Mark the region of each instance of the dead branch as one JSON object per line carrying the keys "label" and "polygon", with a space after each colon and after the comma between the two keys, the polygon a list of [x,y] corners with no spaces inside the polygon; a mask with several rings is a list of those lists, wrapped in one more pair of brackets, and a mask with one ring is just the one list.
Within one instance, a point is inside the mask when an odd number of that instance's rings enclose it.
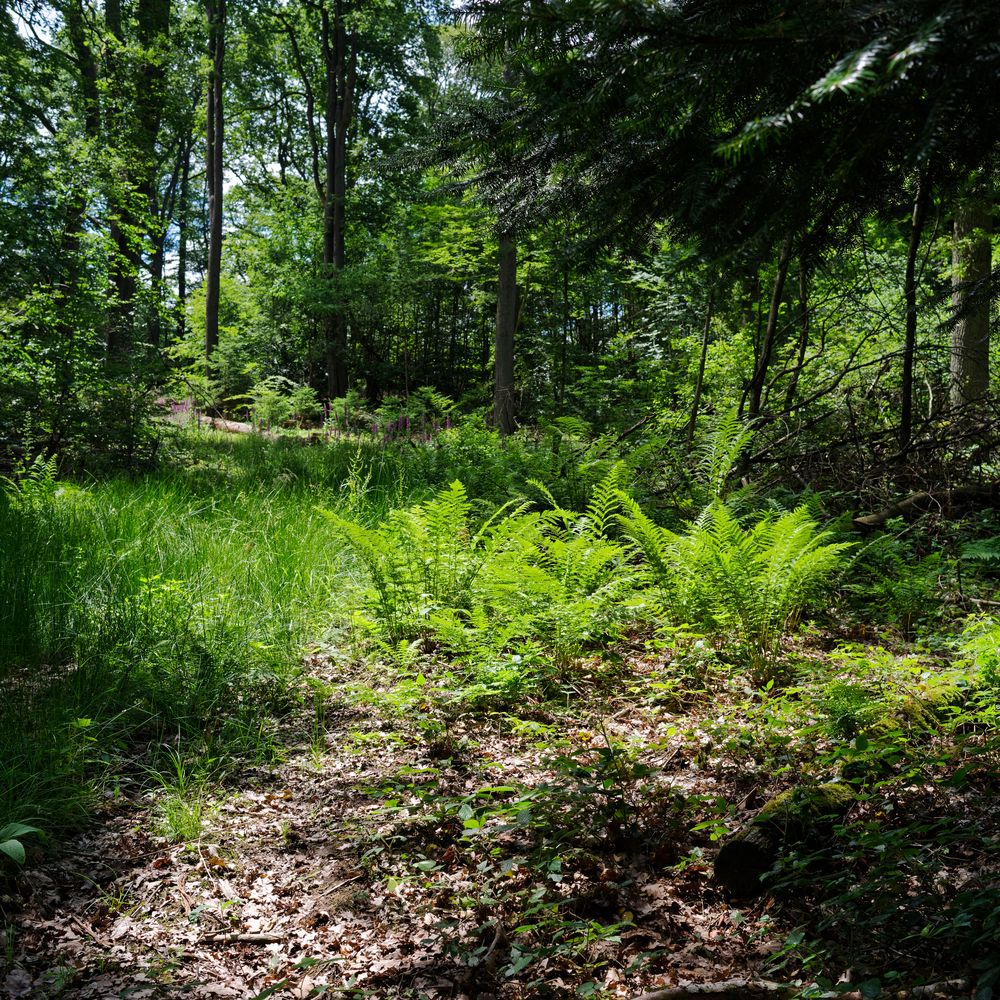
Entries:
{"label": "dead branch", "polygon": [[[731,979],[718,982],[692,983],[648,992],[632,997],[631,1000],[688,1000],[693,997],[702,1000],[731,1000],[736,997],[754,1000],[759,997],[792,997],[801,994],[803,987],[763,980]],[[969,981],[964,979],[953,979],[886,994],[892,1000],[925,1000],[938,995],[953,996],[961,994],[971,989]],[[860,991],[830,991],[820,995],[822,1000],[864,1000]]]}
{"label": "dead branch", "polygon": [[947,512],[968,504],[984,504],[994,506],[1000,505],[1000,481],[990,484],[965,486],[934,493],[923,491],[912,494],[904,499],[877,512],[854,518],[852,523],[858,530],[869,531],[883,527],[888,520],[898,517],[914,517],[929,511],[938,511]]}
{"label": "dead branch", "polygon": [[774,997],[790,996],[797,991],[795,987],[765,980],[732,979],[717,982],[693,983],[651,991],[631,998],[631,1000],[687,1000],[694,997],[704,1000],[730,1000],[735,996],[741,998]]}

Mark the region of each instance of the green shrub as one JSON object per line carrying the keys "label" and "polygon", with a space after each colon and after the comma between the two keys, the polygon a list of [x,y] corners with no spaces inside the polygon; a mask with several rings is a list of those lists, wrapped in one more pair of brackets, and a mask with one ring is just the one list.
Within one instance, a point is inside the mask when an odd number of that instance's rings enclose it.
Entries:
{"label": "green shrub", "polygon": [[785,513],[768,515],[751,528],[743,528],[727,505],[717,500],[708,506],[685,534],[677,534],[657,525],[624,495],[621,501],[627,513],[621,520],[626,533],[643,552],[650,575],[663,592],[667,614],[678,624],[694,624],[710,630],[731,631],[743,645],[761,679],[768,679],[784,638],[806,608],[828,586],[834,573],[844,565],[844,555],[851,543],[831,542],[831,534],[819,528],[806,505]]}
{"label": "green shrub", "polygon": [[393,512],[374,529],[327,510],[324,514],[363,562],[370,584],[361,601],[373,631],[388,643],[428,636],[451,653],[488,671],[507,663],[518,643],[535,640],[551,653],[557,665],[564,665],[589,644],[614,634],[617,624],[636,613],[629,599],[638,577],[634,563],[634,549],[606,537],[609,529],[617,524],[619,471],[597,486],[582,515],[562,508],[542,484],[533,484],[552,507],[543,511],[528,511],[526,503],[509,503],[476,528],[470,522],[472,505],[462,484],[456,482],[425,503]]}
{"label": "green shrub", "polygon": [[966,661],[977,670],[982,684],[993,689],[1000,688],[1000,621],[991,616],[975,616],[968,621],[963,631],[959,647]]}
{"label": "green shrub", "polygon": [[913,539],[907,536],[908,527],[898,518],[887,523],[888,532],[880,535],[858,554],[848,589],[858,604],[862,606],[865,618],[897,628],[905,640],[912,640],[916,623],[939,610],[941,605],[940,579],[947,566],[939,551],[921,555]]}

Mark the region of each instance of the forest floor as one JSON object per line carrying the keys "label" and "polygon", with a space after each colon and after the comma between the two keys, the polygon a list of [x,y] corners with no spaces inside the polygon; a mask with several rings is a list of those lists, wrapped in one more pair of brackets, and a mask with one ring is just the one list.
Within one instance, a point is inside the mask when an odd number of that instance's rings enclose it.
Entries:
{"label": "forest floor", "polygon": [[[809,683],[764,699],[723,672],[677,684],[677,655],[638,642],[610,659],[578,662],[546,697],[471,705],[451,674],[427,664],[366,666],[320,649],[306,659],[299,706],[280,722],[281,755],[273,766],[231,771],[221,785],[178,778],[152,787],[139,770],[110,787],[87,828],[27,868],[4,891],[6,966],[0,992],[8,997],[461,997],[631,996],[660,987],[735,978],[866,983],[872,997],[882,988],[967,976],[985,938],[964,956],[953,946],[955,932],[969,943],[1000,914],[1000,817],[995,807],[997,757],[973,725],[949,732],[903,723],[879,750],[886,777],[869,785],[815,858],[800,849],[757,900],[728,900],[711,873],[717,841],[746,823],[765,800],[796,782],[826,780],[874,751],[866,739],[835,737]],[[903,689],[942,667],[932,659],[878,654]],[[850,672],[850,666],[829,663],[828,641],[812,638],[798,650],[800,663]]]}

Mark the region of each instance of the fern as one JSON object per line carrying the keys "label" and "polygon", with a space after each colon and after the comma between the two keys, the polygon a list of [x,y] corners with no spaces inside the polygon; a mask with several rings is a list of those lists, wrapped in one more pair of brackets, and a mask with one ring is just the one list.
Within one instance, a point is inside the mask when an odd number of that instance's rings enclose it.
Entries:
{"label": "fern", "polygon": [[728,505],[718,501],[707,506],[685,534],[676,534],[656,524],[627,497],[620,498],[626,513],[619,518],[626,534],[641,551],[650,577],[662,590],[669,613],[676,624],[693,624],[711,631],[732,631],[746,649],[754,666],[765,675],[771,670],[782,640],[804,610],[844,562],[844,554],[851,544],[833,542],[829,533],[819,529],[807,504],[781,515],[768,515],[750,529],[743,528]]}
{"label": "fern", "polygon": [[770,674],[782,640],[804,609],[843,562],[843,555],[851,543],[831,542],[829,532],[820,531],[804,506],[779,516],[768,516],[746,532],[727,509],[720,504],[714,506],[704,530],[704,570],[715,592],[717,614],[720,621],[731,626],[748,652],[752,663],[765,679]]}
{"label": "fern", "polygon": [[789,512],[769,515],[745,529],[727,504],[717,500],[707,506],[684,534],[658,526],[622,488],[625,468],[616,466],[594,489],[582,513],[560,506],[541,482],[532,485],[552,505],[544,511],[528,511],[526,502],[505,505],[475,530],[471,526],[472,504],[459,481],[422,504],[391,512],[383,523],[372,528],[330,511],[322,512],[355,553],[370,578],[365,603],[383,642],[395,645],[428,635],[459,660],[469,664],[494,662],[524,641],[540,640],[558,665],[567,663],[591,644],[616,636],[625,622],[635,619],[642,603],[663,605],[674,622],[734,634],[762,674],[771,668],[787,632],[841,564],[848,544],[832,542],[830,534],[819,529],[807,504]]}
{"label": "fern", "polygon": [[719,414],[711,430],[697,448],[697,472],[710,500],[724,498],[727,481],[742,454],[753,439],[754,433],[752,426],[741,421],[735,408]]}
{"label": "fern", "polygon": [[662,586],[667,586],[674,571],[674,555],[678,539],[677,535],[657,524],[643,512],[635,499],[620,491],[618,497],[620,507],[625,513],[617,515],[619,522],[624,529],[626,537],[642,552],[654,582]]}
{"label": "fern", "polygon": [[21,467],[14,477],[0,477],[0,482],[12,505],[22,509],[36,509],[50,504],[59,489],[57,460],[54,456],[46,459],[38,455],[32,462]]}
{"label": "fern", "polygon": [[518,532],[528,533],[532,518],[524,513],[524,505],[506,504],[473,533],[469,523],[472,506],[463,485],[457,481],[423,504],[391,512],[383,523],[371,529],[329,510],[319,510],[359,557],[371,582],[365,601],[379,628],[392,643],[427,632],[427,618],[440,607],[464,608],[470,605],[473,584],[486,562],[514,544]]}
{"label": "fern", "polygon": [[622,485],[627,470],[623,463],[617,463],[605,478],[595,486],[586,510],[586,515],[590,523],[590,530],[596,536],[607,536],[612,525],[617,523],[617,517],[621,509]]}
{"label": "fern", "polygon": [[739,623],[745,640],[769,664],[777,654],[782,639],[804,610],[817,596],[833,575],[844,564],[844,555],[854,543],[832,542],[830,533],[819,529],[804,505],[779,517],[766,519],[751,530],[752,552],[750,579],[754,592]]}
{"label": "fern", "polygon": [[1000,566],[1000,538],[993,537],[986,539],[980,539],[965,544],[961,551],[961,560],[969,562],[993,569]]}

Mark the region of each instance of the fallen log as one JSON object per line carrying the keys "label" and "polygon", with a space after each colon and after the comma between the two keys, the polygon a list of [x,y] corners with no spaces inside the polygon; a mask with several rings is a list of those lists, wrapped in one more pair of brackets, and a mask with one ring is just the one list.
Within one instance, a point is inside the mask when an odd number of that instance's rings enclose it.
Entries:
{"label": "fallen log", "polygon": [[735,997],[746,997],[751,998],[777,996],[781,997],[793,995],[793,988],[783,984],[763,980],[732,979],[717,982],[693,983],[656,990],[635,996],[630,1000],[687,1000],[692,997],[701,1000],[731,1000]]}
{"label": "fallen log", "polygon": [[923,491],[915,493],[880,511],[854,518],[852,523],[856,529],[867,532],[881,528],[893,517],[911,518],[930,511],[950,512],[958,508],[972,504],[1000,507],[1000,482],[988,484],[972,485],[935,492]]}
{"label": "fallen log", "polygon": [[762,892],[761,878],[774,866],[787,844],[796,842],[813,840],[831,826],[833,820],[843,816],[855,800],[855,793],[849,785],[838,781],[811,787],[798,786],[781,793],[767,802],[748,825],[731,837],[721,848],[716,858],[714,869],[716,880],[734,897],[754,897]]}
{"label": "fallen log", "polygon": [[[805,987],[801,985],[782,984],[764,980],[740,979],[731,979],[717,982],[693,983],[651,991],[632,997],[631,1000],[712,1000],[734,1000],[738,998],[790,998],[801,996]],[[937,996],[953,996],[971,991],[970,981],[963,979],[955,979],[882,994],[892,1000],[925,1000]],[[818,994],[818,1000],[867,1000],[861,992],[856,990],[847,992],[829,991]]]}

